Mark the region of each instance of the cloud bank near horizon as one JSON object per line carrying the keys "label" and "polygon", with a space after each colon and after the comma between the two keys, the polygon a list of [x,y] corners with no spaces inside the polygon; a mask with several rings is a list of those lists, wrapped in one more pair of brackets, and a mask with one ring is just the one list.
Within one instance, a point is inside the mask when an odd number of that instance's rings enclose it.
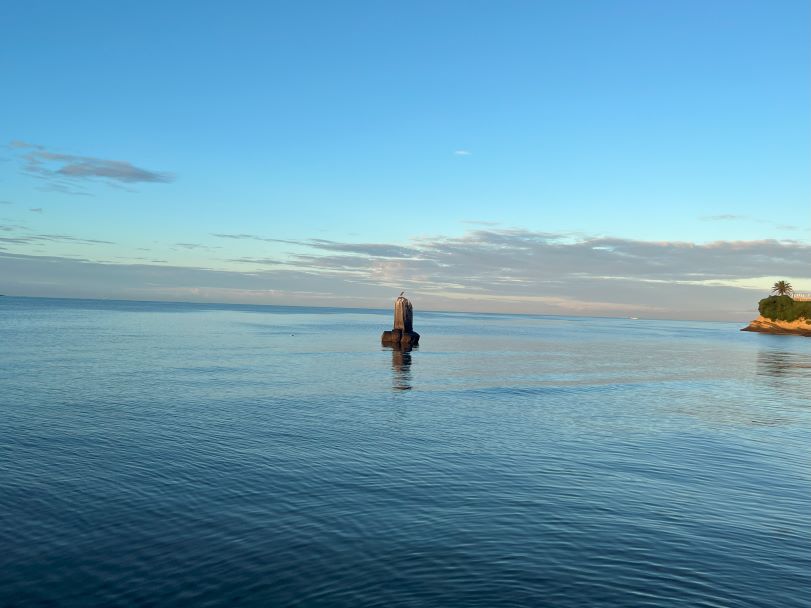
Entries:
{"label": "cloud bank near horizon", "polygon": [[[590,237],[512,229],[480,229],[455,237],[419,237],[404,245],[342,242],[322,239],[286,240],[248,234],[218,234],[219,239],[245,240],[257,255],[226,258],[218,248],[188,247],[211,255],[204,266],[134,263],[0,251],[0,291],[25,295],[165,299],[301,305],[383,307],[404,288],[423,309],[561,314],[624,315],[683,318],[726,318],[740,320],[751,315],[759,295],[768,289],[771,276],[811,283],[811,245],[796,240],[721,241],[706,243],[643,241],[610,237]],[[13,246],[22,237],[7,235],[0,245]],[[85,243],[103,245],[102,241],[75,238]]]}

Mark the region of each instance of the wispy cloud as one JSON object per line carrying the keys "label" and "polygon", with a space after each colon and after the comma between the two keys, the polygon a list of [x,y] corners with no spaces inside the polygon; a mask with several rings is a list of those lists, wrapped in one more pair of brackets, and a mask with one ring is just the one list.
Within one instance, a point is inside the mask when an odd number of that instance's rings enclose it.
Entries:
{"label": "wispy cloud", "polygon": [[702,216],[700,219],[703,221],[738,221],[751,219],[749,217],[744,215],[728,214],[721,214],[717,215]]}
{"label": "wispy cloud", "polygon": [[0,224],[0,231],[7,232],[25,231],[29,229],[24,226],[13,224]]}
{"label": "wispy cloud", "polygon": [[408,257],[416,253],[415,249],[396,245],[375,243],[350,243],[319,239],[294,240],[265,237],[251,234],[229,234],[213,233],[214,237],[236,240],[247,240],[285,244],[315,249],[380,257]]}
{"label": "wispy cloud", "polygon": [[79,185],[90,180],[99,180],[111,185],[130,185],[140,183],[166,183],[174,180],[174,174],[149,170],[134,165],[127,161],[105,159],[94,157],[54,152],[41,145],[15,140],[10,143],[9,147],[20,152],[23,163],[23,171],[44,180],[48,183],[48,189],[75,195],[87,194]]}
{"label": "wispy cloud", "polygon": [[804,229],[798,226],[785,224],[777,224],[776,227],[778,230],[789,231],[800,231]]}
{"label": "wispy cloud", "polygon": [[212,246],[196,243],[176,243],[175,246],[179,248],[190,250],[205,250],[212,251],[221,248],[216,246]]}
{"label": "wispy cloud", "polygon": [[476,220],[462,220],[463,225],[464,224],[478,226],[491,227],[495,227],[500,225],[502,223],[494,221]]}
{"label": "wispy cloud", "polygon": [[49,242],[51,243],[58,242],[62,243],[81,244],[100,245],[98,244],[111,245],[116,244],[110,241],[94,239],[88,239],[62,234],[24,234],[7,237],[0,237],[0,241],[7,243],[20,244],[36,244]]}
{"label": "wispy cloud", "polygon": [[267,242],[285,242],[285,241],[278,239],[262,237],[257,235],[249,234],[240,234],[218,233],[213,233],[210,235],[219,238],[235,240],[251,240]]}
{"label": "wispy cloud", "polygon": [[459,156],[471,156],[472,152],[468,150],[464,149],[458,149],[454,151],[454,155]]}
{"label": "wispy cloud", "polygon": [[772,220],[754,217],[746,215],[728,214],[713,215],[703,216],[699,218],[702,221],[720,221],[724,222],[745,221],[760,224],[765,224],[770,225],[779,230],[784,231],[796,231],[811,230],[811,228],[804,228],[800,226],[776,222]]}
{"label": "wispy cloud", "polygon": [[391,258],[405,258],[412,257],[419,254],[419,250],[412,247],[406,247],[388,244],[372,243],[343,243],[334,241],[319,239],[308,239],[310,240],[296,242],[297,244],[322,250],[347,253],[353,253],[372,257]]}
{"label": "wispy cloud", "polygon": [[235,258],[224,260],[228,262],[241,263],[266,266],[284,266],[288,264],[288,262],[279,259],[267,258],[256,258],[245,257],[241,258]]}
{"label": "wispy cloud", "polygon": [[35,213],[42,214],[44,211],[44,209],[42,208],[30,208],[29,211]]}

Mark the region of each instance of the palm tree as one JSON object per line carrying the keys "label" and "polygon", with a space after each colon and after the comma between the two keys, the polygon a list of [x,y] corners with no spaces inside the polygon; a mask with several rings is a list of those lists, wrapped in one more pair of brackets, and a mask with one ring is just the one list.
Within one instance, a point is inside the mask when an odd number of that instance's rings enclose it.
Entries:
{"label": "palm tree", "polygon": [[790,296],[793,292],[793,289],[790,283],[784,280],[780,280],[774,284],[771,291],[776,294],[781,296],[786,295]]}

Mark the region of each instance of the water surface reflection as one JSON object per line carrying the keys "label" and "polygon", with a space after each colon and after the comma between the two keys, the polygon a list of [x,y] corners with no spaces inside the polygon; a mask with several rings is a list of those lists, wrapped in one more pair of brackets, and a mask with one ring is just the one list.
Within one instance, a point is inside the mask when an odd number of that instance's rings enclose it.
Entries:
{"label": "water surface reflection", "polygon": [[412,376],[411,371],[412,357],[411,353],[412,347],[390,347],[392,354],[393,388],[397,390],[410,390],[412,387]]}
{"label": "water surface reflection", "polygon": [[761,375],[775,377],[811,377],[811,358],[801,353],[778,350],[765,350],[758,352],[757,363],[757,373]]}

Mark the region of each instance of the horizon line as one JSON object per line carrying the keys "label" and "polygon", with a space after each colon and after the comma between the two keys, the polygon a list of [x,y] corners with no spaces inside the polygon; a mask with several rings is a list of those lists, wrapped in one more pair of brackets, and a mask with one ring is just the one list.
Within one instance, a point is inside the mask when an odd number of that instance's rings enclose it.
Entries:
{"label": "horizon line", "polygon": [[[333,306],[300,305],[284,304],[269,304],[176,300],[127,299],[115,298],[52,296],[36,296],[5,294],[0,294],[0,298],[38,299],[102,302],[110,302],[166,304],[210,305],[214,306],[295,308],[326,310],[367,311],[388,312],[389,308]],[[693,322],[712,323],[740,323],[734,320],[680,319],[664,317],[639,317],[623,316],[535,313],[494,312],[422,309],[421,312],[435,314],[487,315],[498,316],[572,318],[581,319],[609,319],[651,321]]]}

